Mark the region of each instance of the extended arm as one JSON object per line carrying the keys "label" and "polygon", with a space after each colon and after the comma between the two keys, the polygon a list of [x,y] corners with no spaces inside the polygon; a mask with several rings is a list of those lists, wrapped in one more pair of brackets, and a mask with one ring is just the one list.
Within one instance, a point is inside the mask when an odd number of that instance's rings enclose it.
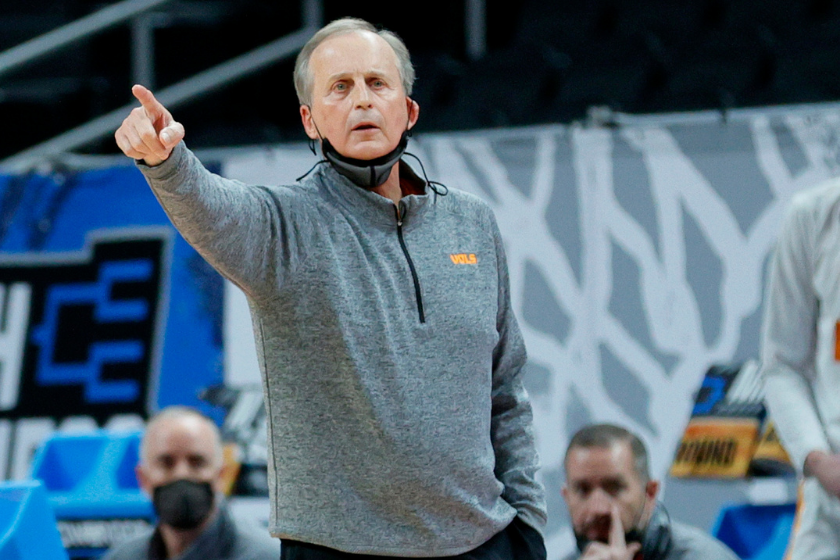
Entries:
{"label": "extended arm", "polygon": [[296,253],[290,248],[296,246],[299,220],[295,219],[293,205],[280,205],[277,193],[264,188],[245,185],[237,181],[225,179],[208,171],[183,144],[184,129],[145,87],[135,85],[132,91],[142,105],[133,110],[115,134],[117,144],[127,156],[134,158],[173,224],[190,244],[216,269],[252,296],[260,285],[275,285],[282,281],[286,271],[295,265]]}

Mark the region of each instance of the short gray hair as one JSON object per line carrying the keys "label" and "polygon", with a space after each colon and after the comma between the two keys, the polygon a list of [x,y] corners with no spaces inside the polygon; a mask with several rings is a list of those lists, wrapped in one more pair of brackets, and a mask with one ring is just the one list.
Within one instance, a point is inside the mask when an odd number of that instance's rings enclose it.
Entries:
{"label": "short gray hair", "polygon": [[388,30],[379,30],[372,24],[362,19],[349,17],[336,20],[325,26],[315,33],[304,46],[297,57],[294,72],[294,84],[299,101],[301,105],[309,105],[311,101],[313,78],[309,64],[312,53],[323,42],[330,37],[342,34],[367,31],[376,34],[386,41],[392,48],[397,58],[397,66],[405,93],[411,95],[415,78],[415,72],[410,59],[409,51],[400,37]]}
{"label": "short gray hair", "polygon": [[220,430],[213,420],[198,410],[189,406],[177,405],[171,405],[162,409],[148,420],[145,431],[140,441],[139,456],[139,462],[146,465],[147,443],[147,437],[153,427],[162,421],[186,418],[194,418],[200,420],[209,427],[213,435],[214,458],[220,466],[223,462],[223,444]]}
{"label": "short gray hair", "polygon": [[647,450],[640,438],[625,428],[610,424],[603,423],[585,426],[576,432],[571,439],[564,457],[564,466],[567,462],[570,453],[573,448],[608,448],[617,443],[628,443],[632,453],[635,470],[643,483],[647,483],[650,479]]}

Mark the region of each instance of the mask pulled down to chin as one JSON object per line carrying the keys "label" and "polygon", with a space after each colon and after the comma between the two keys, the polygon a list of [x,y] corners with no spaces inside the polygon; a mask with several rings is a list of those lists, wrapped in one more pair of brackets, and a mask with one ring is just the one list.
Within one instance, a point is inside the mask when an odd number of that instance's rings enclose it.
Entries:
{"label": "mask pulled down to chin", "polygon": [[389,153],[371,160],[361,160],[344,156],[338,152],[325,137],[322,141],[322,150],[325,159],[335,168],[337,172],[351,180],[356,185],[366,189],[373,189],[385,183],[389,177],[394,164],[398,162],[407,149],[409,132],[407,129],[402,135],[399,144]]}
{"label": "mask pulled down to chin", "polygon": [[209,516],[212,510],[214,502],[214,493],[210,482],[201,482],[185,479],[179,479],[155,488],[153,492],[153,505],[160,522],[176,529],[185,530],[193,529],[201,525]]}

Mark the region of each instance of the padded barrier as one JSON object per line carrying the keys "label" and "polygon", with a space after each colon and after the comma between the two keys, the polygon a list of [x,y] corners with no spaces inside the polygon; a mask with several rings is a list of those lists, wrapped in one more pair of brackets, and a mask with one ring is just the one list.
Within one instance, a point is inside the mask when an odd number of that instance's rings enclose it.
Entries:
{"label": "padded barrier", "polygon": [[31,477],[42,481],[53,509],[67,549],[71,558],[96,558],[114,544],[148,530],[154,522],[154,512],[150,500],[140,489],[135,476],[135,467],[138,461],[141,432],[114,432],[101,430],[93,432],[78,434],[55,433],[42,444],[33,461]]}
{"label": "padded barrier", "polygon": [[743,560],[782,560],[788,544],[795,514],[796,503],[775,505],[734,505],[722,508],[715,525],[713,533],[717,538],[726,544]]}
{"label": "padded barrier", "polygon": [[0,560],[65,560],[69,557],[63,546],[54,515],[43,484],[38,481],[22,481],[18,482],[0,482]]}

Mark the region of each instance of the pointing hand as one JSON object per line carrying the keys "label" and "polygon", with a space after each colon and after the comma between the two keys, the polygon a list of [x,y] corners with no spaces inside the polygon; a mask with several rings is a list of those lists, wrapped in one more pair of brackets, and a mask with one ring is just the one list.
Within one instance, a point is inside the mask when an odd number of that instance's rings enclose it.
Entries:
{"label": "pointing hand", "polygon": [[118,147],[129,157],[140,160],[144,160],[147,165],[152,166],[158,165],[167,159],[176,145],[184,138],[185,132],[183,125],[174,120],[169,112],[154,96],[151,91],[140,85],[135,85],[132,89],[133,94],[142,105],[132,110],[115,133],[115,137]]}

